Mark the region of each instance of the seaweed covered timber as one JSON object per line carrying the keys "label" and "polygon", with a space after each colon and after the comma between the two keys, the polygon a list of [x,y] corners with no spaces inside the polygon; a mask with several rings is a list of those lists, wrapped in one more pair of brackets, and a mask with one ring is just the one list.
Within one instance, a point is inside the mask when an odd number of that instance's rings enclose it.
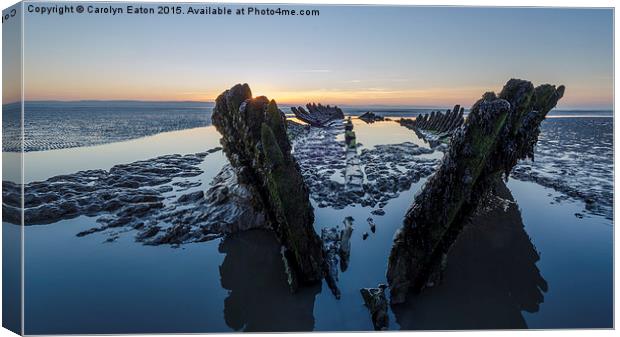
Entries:
{"label": "seaweed covered timber", "polygon": [[503,175],[506,179],[519,159],[531,158],[540,132],[540,125],[546,115],[564,94],[564,86],[542,85],[535,88],[530,81],[510,79],[498,96],[492,92],[485,93],[481,99],[474,104],[467,120],[462,128],[457,129],[450,141],[450,147],[436,173],[431,176],[406,213],[403,226],[396,234],[388,262],[387,277],[392,305],[404,302],[409,291],[418,292],[438,278],[445,263],[448,251],[482,198]]}
{"label": "seaweed covered timber", "polygon": [[464,108],[459,105],[455,105],[452,111],[447,110],[445,114],[438,111],[434,111],[429,114],[420,115],[415,120],[407,119],[402,119],[399,121],[400,125],[415,131],[423,138],[430,142],[441,143],[447,141],[454,131],[464,123]]}
{"label": "seaweed covered timber", "polygon": [[212,117],[213,124],[222,135],[221,141],[225,154],[236,171],[239,180],[251,186],[257,196],[256,202],[261,204],[266,211],[271,225],[283,247],[283,256],[289,272],[289,283],[294,290],[298,282],[303,284],[317,282],[322,279],[325,266],[321,240],[314,230],[313,225],[314,218],[313,209],[310,203],[308,189],[305,184],[298,165],[291,153],[291,146],[288,139],[286,121],[278,109],[275,101],[262,96],[253,98],[248,84],[238,84],[223,93],[217,98]]}
{"label": "seaweed covered timber", "polygon": [[302,106],[296,107],[291,107],[291,110],[297,118],[313,126],[325,126],[328,122],[339,119],[344,119],[344,114],[342,110],[336,106],[332,107],[329,105],[324,106],[321,104],[311,103],[306,104],[307,112]]}

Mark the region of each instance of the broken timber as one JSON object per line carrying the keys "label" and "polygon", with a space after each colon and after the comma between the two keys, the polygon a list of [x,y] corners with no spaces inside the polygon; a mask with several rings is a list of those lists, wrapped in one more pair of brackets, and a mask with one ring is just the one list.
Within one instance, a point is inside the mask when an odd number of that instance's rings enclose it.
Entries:
{"label": "broken timber", "polygon": [[533,156],[533,149],[538,139],[540,125],[549,111],[554,108],[564,92],[564,86],[542,85],[535,88],[530,81],[510,79],[498,96],[491,92],[485,93],[482,98],[472,106],[471,111],[463,127],[458,129],[451,138],[449,148],[438,171],[431,176],[406,213],[403,226],[396,234],[388,262],[387,277],[392,305],[404,302],[409,291],[418,292],[424,288],[445,262],[448,251],[483,195],[488,192],[494,181],[504,175],[506,179],[518,160]]}

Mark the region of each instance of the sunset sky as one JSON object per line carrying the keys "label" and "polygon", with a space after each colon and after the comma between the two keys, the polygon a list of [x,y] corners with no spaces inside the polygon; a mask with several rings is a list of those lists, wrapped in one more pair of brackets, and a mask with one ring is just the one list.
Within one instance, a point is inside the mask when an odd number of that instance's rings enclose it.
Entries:
{"label": "sunset sky", "polygon": [[237,83],[248,82],[256,95],[265,95],[282,103],[303,103],[311,101],[343,105],[370,105],[446,106],[459,103],[469,106],[486,91],[499,89],[511,77],[527,79],[536,83],[565,84],[568,90],[559,108],[578,109],[611,109],[613,102],[613,11],[608,9],[518,9],[398,7],[279,6],[288,9],[317,8],[321,12],[319,17],[148,15],[144,16],[126,15],[108,16],[69,14],[61,16],[26,13],[24,26],[25,98],[29,100],[129,99],[134,100],[213,100],[219,93]]}

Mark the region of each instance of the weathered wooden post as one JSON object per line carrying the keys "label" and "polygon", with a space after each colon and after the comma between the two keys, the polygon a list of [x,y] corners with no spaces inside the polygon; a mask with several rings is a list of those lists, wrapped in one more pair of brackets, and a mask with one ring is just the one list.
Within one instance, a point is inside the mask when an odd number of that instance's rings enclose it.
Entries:
{"label": "weathered wooden post", "polygon": [[497,97],[494,93],[487,93],[473,106],[463,127],[457,130],[450,140],[450,147],[436,173],[429,178],[422,191],[416,196],[413,204],[406,213],[403,226],[396,235],[389,259],[387,274],[392,304],[404,302],[409,291],[419,292],[437,275],[445,261],[449,249],[462,229],[464,221],[471,215],[482,195],[488,191],[494,181],[504,175],[506,179],[519,159],[533,156],[533,149],[538,139],[540,123],[563,95],[565,86],[542,85],[535,88],[529,81],[510,79]]}
{"label": "weathered wooden post", "polygon": [[311,283],[320,281],[323,276],[324,264],[321,240],[315,232],[313,226],[314,217],[308,190],[304,182],[298,165],[291,153],[291,147],[286,131],[286,120],[279,110],[274,100],[269,101],[265,96],[253,98],[248,84],[238,84],[223,93],[217,98],[212,117],[213,124],[222,135],[221,143],[228,159],[236,170],[240,180],[254,187],[258,202],[262,203],[267,211],[271,225],[283,247],[285,260],[292,274],[289,280],[293,289],[297,283]]}

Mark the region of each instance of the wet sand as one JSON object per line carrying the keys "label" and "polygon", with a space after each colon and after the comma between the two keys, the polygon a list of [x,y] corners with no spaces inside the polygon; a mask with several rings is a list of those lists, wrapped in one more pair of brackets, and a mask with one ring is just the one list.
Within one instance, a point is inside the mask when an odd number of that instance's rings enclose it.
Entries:
{"label": "wet sand", "polygon": [[[277,243],[270,232],[254,230],[207,242],[180,245],[176,250],[169,245],[152,247],[134,243],[136,230],[118,228],[82,237],[75,234],[93,227],[101,216],[80,216],[51,224],[26,227],[26,297],[27,333],[87,333],[258,331],[356,331],[373,329],[358,289],[385,282],[385,267],[394,232],[401,224],[404,213],[427,178],[423,176],[384,202],[385,215],[372,215],[373,207],[353,203],[342,208],[318,207],[321,197],[313,198],[316,230],[340,225],[347,216],[354,217],[349,266],[339,276],[338,285],[342,293],[341,300],[336,300],[325,283],[291,295],[286,283]],[[573,214],[585,208],[585,202],[573,198],[557,201],[563,194],[530,182],[512,180],[498,193],[501,198],[487,203],[487,209],[470,224],[451,252],[443,283],[428,290],[406,305],[390,310],[390,329],[414,329],[608,327],[612,325],[612,231],[610,220],[595,214],[580,219]],[[398,145],[408,141],[418,146],[428,148],[414,133],[392,122],[355,125],[361,152],[377,150],[376,145]],[[178,185],[164,195],[176,197],[205,188],[225,162],[218,151],[197,166],[204,172],[184,180],[202,182],[186,191]],[[155,138],[164,148],[176,134]],[[194,145],[177,143],[173,148],[195,152]],[[436,151],[418,156],[436,161],[442,155]],[[107,151],[123,143],[101,145],[101,154]],[[376,232],[370,231],[369,216],[376,227]],[[106,242],[108,236],[118,234],[114,242]],[[45,310],[53,302],[56,310]],[[4,223],[5,230],[16,226]],[[215,144],[218,138],[204,140]],[[109,312],[118,313],[110,319]]]}
{"label": "wet sand", "polygon": [[578,117],[574,118],[560,117],[546,118],[541,127],[541,134],[536,147],[533,161],[522,161],[513,171],[511,176],[524,181],[532,181],[546,187],[550,187],[565,195],[557,199],[558,203],[569,198],[577,199],[585,202],[585,208],[575,216],[601,215],[613,220],[613,117]]}
{"label": "wet sand", "polygon": [[[24,152],[92,146],[135,139],[164,132],[202,127],[210,125],[211,103],[181,102],[83,101],[85,102],[25,102],[24,115]],[[19,132],[21,105],[3,105],[3,151],[20,151]]]}

